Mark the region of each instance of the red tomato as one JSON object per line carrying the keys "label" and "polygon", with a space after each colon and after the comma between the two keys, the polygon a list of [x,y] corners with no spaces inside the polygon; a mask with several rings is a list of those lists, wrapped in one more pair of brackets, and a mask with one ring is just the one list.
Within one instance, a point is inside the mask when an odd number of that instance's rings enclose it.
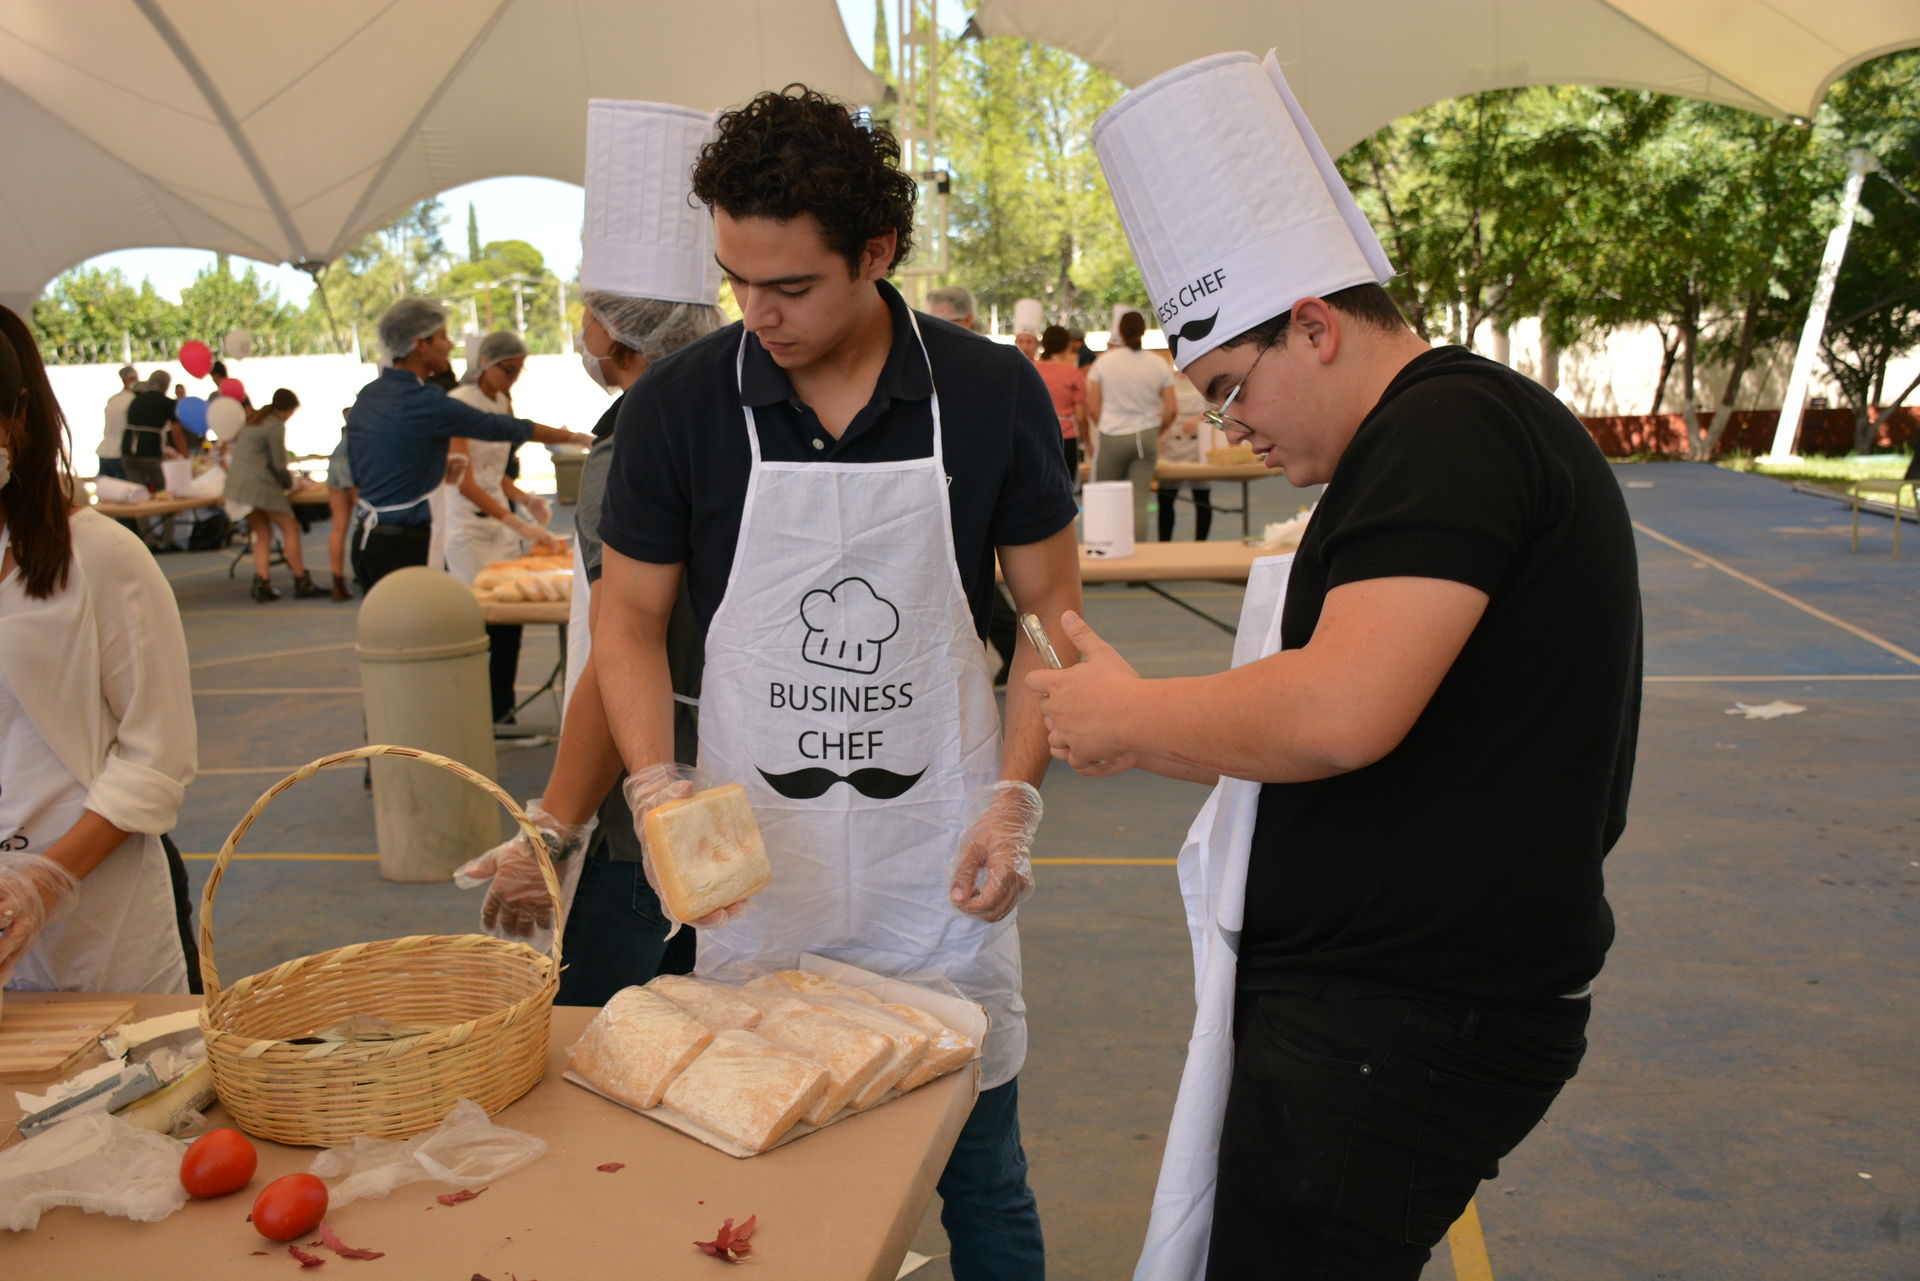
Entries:
{"label": "red tomato", "polygon": [[252,1178],[257,1166],[257,1152],[248,1139],[234,1128],[220,1128],[202,1135],[191,1144],[183,1156],[180,1172],[181,1184],[191,1196],[205,1198],[223,1196],[244,1187]]}
{"label": "red tomato", "polygon": [[268,1240],[289,1241],[311,1232],[322,1222],[328,1205],[327,1189],[320,1179],[308,1173],[294,1173],[274,1180],[263,1189],[254,1203],[252,1217],[253,1226]]}

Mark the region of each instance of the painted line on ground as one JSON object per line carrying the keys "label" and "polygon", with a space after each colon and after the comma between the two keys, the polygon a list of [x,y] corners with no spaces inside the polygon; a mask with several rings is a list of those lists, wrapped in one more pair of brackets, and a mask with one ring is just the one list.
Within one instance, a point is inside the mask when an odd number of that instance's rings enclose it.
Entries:
{"label": "painted line on ground", "polygon": [[1755,683],[1870,682],[1920,682],[1920,674],[1815,674],[1808,675],[1682,675],[1644,676],[1643,683]]}
{"label": "painted line on ground", "polygon": [[[188,570],[166,575],[169,582],[225,571],[230,567],[225,563],[201,568]],[[327,547],[323,544],[311,547],[302,543],[303,559],[317,555],[319,560],[325,561],[327,556]],[[250,556],[237,563],[250,566]],[[224,556],[231,556],[231,549],[220,553]],[[139,519],[158,519],[154,517],[143,517]],[[277,570],[285,566],[274,566]]]}
{"label": "painted line on ground", "polygon": [[190,664],[190,670],[201,670],[207,668],[279,658],[355,649],[357,642],[349,641],[333,644],[260,652],[226,658],[207,660]]}
{"label": "painted line on ground", "polygon": [[[236,861],[377,861],[380,856],[376,854],[273,853],[237,853],[231,857]],[[218,853],[187,853],[182,855],[182,859],[196,861],[211,861],[218,858]]]}
{"label": "painted line on ground", "polygon": [[1808,614],[1885,650],[1906,662],[1920,668],[1920,656],[1902,648],[1860,627],[1841,619],[1650,528],[1635,520],[1632,526],[1641,532],[1734,578],[1799,609]]}
{"label": "painted line on ground", "polygon": [[1470,1200],[1464,1212],[1449,1229],[1448,1238],[1455,1281],[1493,1281],[1493,1275],[1475,1200]]}
{"label": "painted line on ground", "polygon": [[200,689],[193,690],[194,696],[209,695],[235,695],[258,696],[293,695],[359,695],[362,691],[360,686],[345,687],[259,687]]}

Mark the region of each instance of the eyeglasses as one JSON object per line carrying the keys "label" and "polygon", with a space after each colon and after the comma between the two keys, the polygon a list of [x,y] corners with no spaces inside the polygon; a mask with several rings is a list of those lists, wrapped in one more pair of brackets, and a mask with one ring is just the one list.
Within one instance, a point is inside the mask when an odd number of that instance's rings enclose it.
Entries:
{"label": "eyeglasses", "polygon": [[1201,417],[1208,425],[1219,431],[1236,430],[1251,432],[1252,428],[1242,420],[1229,417],[1227,412],[1250,379],[1253,371],[1273,344],[1269,341],[1263,345],[1241,379],[1218,408],[1201,412]]}

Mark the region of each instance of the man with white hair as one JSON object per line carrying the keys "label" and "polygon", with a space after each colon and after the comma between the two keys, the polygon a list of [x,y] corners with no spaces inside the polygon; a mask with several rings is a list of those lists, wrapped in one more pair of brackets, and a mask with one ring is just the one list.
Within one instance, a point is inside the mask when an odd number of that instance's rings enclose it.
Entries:
{"label": "man with white hair", "polygon": [[348,417],[345,434],[351,471],[358,484],[361,531],[353,552],[355,571],[364,592],[394,568],[427,564],[432,521],[428,500],[446,475],[449,439],[457,437],[492,441],[590,444],[589,436],[501,414],[488,413],[451,398],[428,378],[450,372],[446,314],[437,304],[421,298],[403,298],[387,310],[378,325],[380,345],[389,362],[376,379],[361,389]]}
{"label": "man with white hair", "polygon": [[127,410],[137,393],[138,375],[131,365],[121,367],[118,372],[121,388],[106,401],[103,434],[96,451],[99,461],[97,475],[113,478],[126,479],[122,460],[122,439],[127,426]]}

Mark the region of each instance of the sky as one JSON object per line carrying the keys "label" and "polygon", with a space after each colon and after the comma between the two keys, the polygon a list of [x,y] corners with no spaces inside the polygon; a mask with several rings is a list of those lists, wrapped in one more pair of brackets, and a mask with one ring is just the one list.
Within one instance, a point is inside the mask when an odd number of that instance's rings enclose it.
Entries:
{"label": "sky", "polygon": [[[440,194],[444,213],[443,238],[456,253],[464,251],[468,203],[474,206],[482,242],[511,239],[525,240],[541,251],[549,268],[563,278],[571,278],[578,267],[584,192],[578,186],[542,178],[506,177],[471,183]],[[211,252],[188,249],[134,249],[105,254],[89,260],[85,265],[120,270],[133,285],[147,278],[161,295],[173,301],[198,273],[215,262]],[[871,66],[875,0],[836,0],[855,51]],[[309,276],[283,264],[252,264],[290,304],[304,306],[313,286]],[[937,0],[941,26],[951,33],[965,23],[965,12],[958,0]],[[890,26],[897,25],[897,0],[886,0]],[[243,268],[250,260],[234,259],[235,269]]]}

